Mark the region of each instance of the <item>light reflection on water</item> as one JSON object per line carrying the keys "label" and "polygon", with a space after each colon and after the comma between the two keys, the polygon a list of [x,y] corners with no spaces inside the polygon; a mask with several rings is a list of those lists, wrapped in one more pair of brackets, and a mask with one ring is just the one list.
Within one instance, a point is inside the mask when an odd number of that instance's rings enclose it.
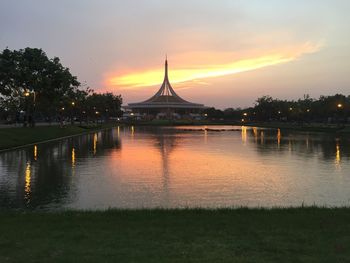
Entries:
{"label": "light reflection on water", "polygon": [[206,126],[166,128],[136,127],[118,127],[114,129],[45,144],[41,144],[18,150],[0,153],[0,208],[27,208],[51,210],[65,208],[100,209],[111,207],[125,208],[160,207],[216,207],[247,206],[298,206],[302,204],[316,205],[341,206],[350,204],[350,174],[345,171],[350,171],[350,139],[346,137],[337,137],[333,135],[300,133],[270,129],[243,127]]}

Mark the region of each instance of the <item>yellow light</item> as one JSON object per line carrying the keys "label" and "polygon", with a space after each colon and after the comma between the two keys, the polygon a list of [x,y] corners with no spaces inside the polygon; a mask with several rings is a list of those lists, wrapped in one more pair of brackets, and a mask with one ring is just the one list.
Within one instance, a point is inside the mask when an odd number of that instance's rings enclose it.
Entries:
{"label": "yellow light", "polygon": [[288,109],[291,111],[294,109],[291,107]]}
{"label": "yellow light", "polygon": [[72,166],[73,168],[75,166],[76,158],[75,153],[75,149],[73,146],[71,154]]}
{"label": "yellow light", "polygon": [[246,120],[242,119],[241,118],[241,122],[244,122]]}
{"label": "yellow light", "polygon": [[244,116],[247,116],[249,114],[247,113],[243,113]]}
{"label": "yellow light", "polygon": [[339,165],[341,160],[340,146],[338,142],[337,141],[336,148],[336,156],[335,161],[336,165]]}
{"label": "yellow light", "polygon": [[280,146],[281,138],[281,131],[279,128],[277,132],[277,136],[278,148]]}
{"label": "yellow light", "polygon": [[130,113],[131,116],[134,116],[134,113]]}
{"label": "yellow light", "polygon": [[100,113],[97,111],[94,113],[97,115]]}
{"label": "yellow light", "polygon": [[75,106],[75,102],[71,102],[71,105],[74,106]]}
{"label": "yellow light", "polygon": [[242,142],[245,144],[247,140],[247,128],[244,126],[242,126],[241,129]]}
{"label": "yellow light", "polygon": [[338,108],[342,108],[343,106],[340,102],[337,106]]}
{"label": "yellow light", "polygon": [[30,94],[29,92],[25,92],[24,95],[25,96],[27,97],[31,95]]}
{"label": "yellow light", "polygon": [[97,151],[97,146],[98,138],[97,133],[95,133],[93,139],[93,154],[95,155]]}
{"label": "yellow light", "polygon": [[31,166],[29,162],[28,161],[26,165],[25,176],[25,187],[24,192],[25,190],[25,196],[24,196],[26,203],[28,203],[30,202],[31,186]]}
{"label": "yellow light", "polygon": [[33,149],[34,157],[35,162],[36,161],[38,156],[37,147],[37,145],[34,145],[34,151]]}
{"label": "yellow light", "polygon": [[209,114],[204,114],[205,117],[209,116],[207,115]]}
{"label": "yellow light", "polygon": [[60,109],[63,111],[66,109],[63,107]]}

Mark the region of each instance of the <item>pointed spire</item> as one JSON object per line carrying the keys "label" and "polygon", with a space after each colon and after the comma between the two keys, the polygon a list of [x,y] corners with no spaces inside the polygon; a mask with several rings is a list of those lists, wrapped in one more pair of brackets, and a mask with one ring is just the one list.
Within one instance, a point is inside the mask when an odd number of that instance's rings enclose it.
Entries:
{"label": "pointed spire", "polygon": [[168,66],[167,55],[166,53],[165,66],[165,79],[168,79]]}

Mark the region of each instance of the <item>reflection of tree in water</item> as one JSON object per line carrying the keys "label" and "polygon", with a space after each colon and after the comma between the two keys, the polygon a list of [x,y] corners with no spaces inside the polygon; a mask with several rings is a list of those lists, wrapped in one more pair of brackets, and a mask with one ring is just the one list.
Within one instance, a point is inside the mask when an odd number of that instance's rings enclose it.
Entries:
{"label": "reflection of tree in water", "polygon": [[38,208],[50,204],[50,207],[59,207],[73,197],[75,192],[73,183],[75,170],[81,162],[87,162],[93,158],[104,154],[105,151],[111,149],[119,149],[121,146],[119,138],[112,130],[107,130],[95,134],[91,134],[67,139],[60,141],[37,145],[18,150],[6,152],[0,154],[0,165],[2,174],[0,177],[0,207],[17,208]]}
{"label": "reflection of tree in water", "polygon": [[350,159],[350,140],[345,136],[335,136],[334,134],[312,133],[300,133],[286,130],[262,129],[255,128],[250,130],[249,131],[248,140],[255,145],[258,153],[265,155],[275,155],[277,151],[280,154],[285,154],[289,153],[296,154],[301,154],[307,156],[319,156],[320,152],[322,157],[325,160],[334,160],[338,162],[345,158]]}

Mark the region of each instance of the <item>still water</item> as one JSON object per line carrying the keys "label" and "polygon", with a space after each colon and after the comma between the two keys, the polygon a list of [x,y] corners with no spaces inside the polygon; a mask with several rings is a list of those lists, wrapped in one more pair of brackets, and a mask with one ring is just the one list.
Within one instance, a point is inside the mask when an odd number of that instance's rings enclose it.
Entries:
{"label": "still water", "polygon": [[143,208],[164,207],[168,208],[189,207],[208,207],[212,208],[240,206],[261,207],[313,205],[340,206],[350,206],[350,138],[326,134],[289,132],[276,129],[264,129],[245,127],[223,126],[187,127],[166,128],[136,127],[122,127],[63,140],[0,153],[0,208],[16,209],[21,208],[53,210],[70,208],[87,209],[123,208]]}

